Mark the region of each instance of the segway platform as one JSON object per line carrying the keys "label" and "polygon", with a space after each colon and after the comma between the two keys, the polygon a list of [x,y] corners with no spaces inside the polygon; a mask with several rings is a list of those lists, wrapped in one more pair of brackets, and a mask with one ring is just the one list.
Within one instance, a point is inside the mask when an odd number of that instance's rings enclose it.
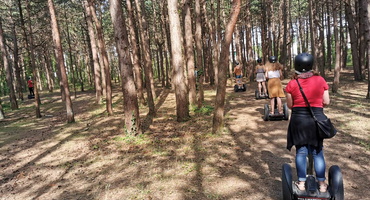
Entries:
{"label": "segway platform", "polygon": [[235,84],[234,87],[234,92],[245,92],[247,88],[246,85],[247,84],[243,84],[241,85]]}
{"label": "segway platform", "polygon": [[28,95],[28,99],[34,99],[36,97],[33,95]]}
{"label": "segway platform", "polygon": [[[284,113],[280,114],[277,108],[274,108],[274,114],[270,114],[270,112],[271,108],[270,108],[269,104],[265,104],[264,107],[264,118],[263,116],[264,121],[282,120],[288,120],[289,118],[289,111],[288,107],[286,103],[284,103],[283,106],[283,112]],[[275,103],[275,107],[277,105],[276,101]]]}
{"label": "segway platform", "polygon": [[256,100],[260,99],[264,99],[269,98],[267,93],[267,95],[265,95],[261,96],[263,95],[261,95],[258,89],[256,89],[255,92],[255,99],[258,99]]}
{"label": "segway platform", "polygon": [[303,191],[299,190],[298,188],[292,180],[292,172],[290,164],[283,164],[282,177],[282,191],[284,200],[344,200],[344,191],[342,174],[340,168],[336,165],[334,165],[329,168],[329,178],[328,182],[329,182],[327,191],[323,193],[320,193],[319,189],[319,184],[314,175],[308,175],[305,184],[305,190]]}

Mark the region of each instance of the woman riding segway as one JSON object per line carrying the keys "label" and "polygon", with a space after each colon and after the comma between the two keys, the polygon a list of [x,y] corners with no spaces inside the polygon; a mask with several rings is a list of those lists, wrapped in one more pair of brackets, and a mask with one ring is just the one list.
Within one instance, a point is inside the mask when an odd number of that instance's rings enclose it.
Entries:
{"label": "woman riding segway", "polygon": [[308,154],[313,155],[317,180],[319,181],[320,192],[326,192],[327,188],[325,174],[325,163],[323,151],[323,139],[318,137],[317,130],[311,128],[316,126],[314,119],[312,118],[306,103],[301,93],[297,82],[299,82],[304,91],[307,98],[317,118],[327,117],[323,113],[323,107],[330,103],[329,93],[328,91],[329,87],[324,79],[312,70],[314,60],[313,56],[307,53],[303,53],[296,56],[294,64],[296,69],[293,79],[288,84],[286,88],[288,106],[292,111],[291,119],[288,130],[288,136],[287,147],[289,151],[294,144],[296,148],[296,162],[298,181],[296,182],[298,189],[305,190],[306,172],[307,160],[306,158]]}

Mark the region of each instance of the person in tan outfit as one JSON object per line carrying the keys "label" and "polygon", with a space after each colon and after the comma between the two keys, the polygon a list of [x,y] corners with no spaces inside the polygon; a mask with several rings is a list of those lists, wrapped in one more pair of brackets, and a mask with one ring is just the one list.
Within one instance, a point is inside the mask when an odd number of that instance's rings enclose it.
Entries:
{"label": "person in tan outfit", "polygon": [[286,96],[285,95],[282,86],[281,80],[282,76],[282,70],[283,68],[281,64],[277,62],[277,57],[275,56],[270,56],[269,59],[269,63],[266,64],[266,70],[265,75],[268,80],[268,91],[270,100],[270,104],[271,108],[270,115],[274,115],[275,98],[276,98],[278,111],[280,115],[284,114],[283,111],[281,98]]}
{"label": "person in tan outfit", "polygon": [[236,62],[236,66],[235,66],[233,74],[234,73],[235,75],[236,81],[236,85],[237,83],[240,90],[241,86],[241,79],[243,75],[241,66],[240,66],[238,62]]}

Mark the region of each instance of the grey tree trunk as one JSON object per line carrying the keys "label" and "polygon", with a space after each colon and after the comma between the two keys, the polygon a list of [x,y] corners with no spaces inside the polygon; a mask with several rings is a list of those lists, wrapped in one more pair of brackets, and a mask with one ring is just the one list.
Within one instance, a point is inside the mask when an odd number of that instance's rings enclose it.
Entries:
{"label": "grey tree trunk", "polygon": [[135,28],[136,26],[134,22],[135,21],[131,0],[126,0],[126,4],[128,15],[129,30],[130,36],[130,41],[132,52],[132,56],[133,60],[132,61],[134,69],[135,81],[137,92],[138,99],[139,103],[143,105],[145,104],[145,100],[143,92],[143,83],[142,72],[141,63],[139,57],[139,45],[136,38],[136,33]]}
{"label": "grey tree trunk", "polygon": [[97,35],[98,44],[101,55],[101,65],[102,89],[103,95],[105,96],[106,100],[106,108],[108,115],[113,115],[112,102],[112,97],[111,78],[110,69],[108,57],[106,48],[105,41],[103,34],[103,29],[100,21],[96,15],[95,7],[92,0],[88,0],[89,5],[92,16],[95,23],[95,24]]}
{"label": "grey tree trunk", "polygon": [[136,135],[141,133],[140,119],[138,103],[138,98],[137,100],[135,85],[132,67],[129,50],[128,34],[125,25],[125,19],[123,13],[121,2],[120,0],[110,0],[110,11],[112,22],[114,29],[114,34],[121,72],[122,82],[123,95],[125,132],[130,135]]}
{"label": "grey tree trunk", "polygon": [[196,105],[197,101],[196,100],[196,84],[195,69],[196,71],[194,64],[194,55],[193,38],[192,27],[191,10],[190,10],[192,3],[191,5],[191,0],[187,0],[185,3],[184,7],[185,17],[184,21],[185,27],[185,33],[184,31],[186,45],[185,52],[188,77],[189,97],[189,103],[193,105]]}
{"label": "grey tree trunk", "polygon": [[235,25],[237,21],[240,11],[241,4],[241,0],[234,0],[233,3],[232,10],[230,15],[230,19],[226,27],[224,41],[223,39],[221,51],[219,67],[218,82],[215,103],[215,108],[214,112],[212,129],[212,133],[217,134],[223,132],[224,122],[224,109],[226,92],[227,72],[228,65],[229,61],[229,49],[232,38],[232,33],[233,35]]}
{"label": "grey tree trunk", "polygon": [[351,46],[352,58],[354,74],[355,81],[360,81],[362,80],[360,64],[359,60],[358,45],[357,36],[355,28],[355,22],[354,17],[352,13],[352,10],[350,2],[352,0],[346,0],[345,5],[346,17],[348,24],[349,33]]}
{"label": "grey tree trunk", "polygon": [[156,97],[154,85],[152,66],[152,61],[150,51],[150,46],[148,30],[147,29],[148,25],[146,21],[145,16],[142,11],[141,6],[141,4],[139,0],[135,0],[137,15],[140,32],[140,35],[142,47],[144,65],[145,79],[145,85],[147,92],[147,100],[149,108],[149,114],[151,115],[155,115],[156,113],[155,109],[154,100]]}
{"label": "grey tree trunk", "polygon": [[71,102],[70,94],[66,72],[66,70],[64,64],[63,50],[60,38],[59,29],[56,17],[55,9],[53,0],[48,0],[48,6],[50,14],[51,20],[51,27],[56,54],[57,62],[60,70],[61,76],[61,81],[63,84],[65,99],[66,106],[67,118],[68,123],[71,123],[75,121],[74,117],[72,101]]}
{"label": "grey tree trunk", "polygon": [[189,119],[189,110],[188,93],[185,82],[184,71],[183,67],[184,65],[183,55],[182,48],[183,50],[182,43],[182,35],[181,30],[180,19],[178,11],[178,0],[167,0],[168,6],[168,11],[170,31],[171,41],[171,50],[173,57],[173,62],[172,60],[173,68],[173,81],[175,86],[176,106],[177,120],[178,122],[185,121]]}
{"label": "grey tree trunk", "polygon": [[341,49],[339,36],[338,32],[338,11],[339,5],[337,1],[338,0],[332,0],[332,4],[333,8],[332,9],[333,21],[334,35],[335,45],[335,49],[336,53],[335,58],[334,75],[334,79],[333,83],[332,90],[333,93],[337,93],[337,92],[339,88],[340,79],[341,63]]}
{"label": "grey tree trunk", "polygon": [[6,48],[5,40],[3,32],[2,23],[2,19],[0,16],[0,46],[2,55],[2,59],[4,63],[4,67],[6,72],[6,79],[9,90],[9,96],[12,110],[18,109],[18,105],[13,84],[13,76],[12,69],[9,63],[10,62],[8,58],[8,52]]}
{"label": "grey tree trunk", "polygon": [[95,90],[96,96],[95,103],[100,104],[101,104],[102,89],[101,80],[101,73],[99,61],[98,50],[94,29],[92,18],[92,12],[87,0],[85,0],[84,3],[86,14],[86,19],[90,41],[90,45],[91,47],[93,64],[94,74]]}

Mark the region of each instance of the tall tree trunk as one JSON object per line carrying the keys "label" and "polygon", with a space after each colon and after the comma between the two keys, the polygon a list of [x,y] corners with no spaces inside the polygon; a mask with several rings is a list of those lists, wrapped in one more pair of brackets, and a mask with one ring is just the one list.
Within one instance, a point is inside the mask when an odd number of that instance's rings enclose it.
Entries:
{"label": "tall tree trunk", "polygon": [[91,48],[93,61],[94,71],[95,90],[96,96],[95,103],[100,104],[101,104],[102,89],[101,80],[101,70],[99,62],[98,49],[95,36],[93,23],[92,18],[92,11],[89,5],[88,0],[84,0],[84,5],[86,13],[86,19],[88,30],[88,36],[89,34]]}
{"label": "tall tree trunk", "polygon": [[366,11],[366,15],[365,28],[366,38],[367,50],[366,48],[367,54],[367,63],[368,83],[368,88],[366,98],[369,99],[370,99],[370,1],[368,0],[367,0]]}
{"label": "tall tree trunk", "polygon": [[32,71],[34,80],[34,84],[35,104],[35,113],[37,118],[42,118],[40,108],[41,103],[38,91],[38,80],[36,64],[35,59],[35,49],[33,39],[33,32],[31,19],[30,12],[31,14],[30,2],[27,0],[26,0],[27,10],[28,27],[29,33],[29,44],[30,60],[30,64]]}
{"label": "tall tree trunk", "polygon": [[201,9],[201,2],[199,2],[204,0],[195,0],[195,18],[196,16],[195,23],[195,33],[196,53],[196,66],[200,73],[198,73],[198,78],[199,82],[198,87],[198,105],[199,109],[202,106],[204,99],[203,83],[204,79],[204,69],[202,57],[203,53],[202,52],[202,23],[201,18],[202,20]]}
{"label": "tall tree trunk", "polygon": [[147,98],[149,109],[149,114],[151,115],[155,115],[155,109],[154,100],[156,97],[154,85],[151,54],[150,53],[149,34],[147,29],[148,25],[146,21],[144,11],[143,13],[141,7],[141,3],[139,0],[135,0],[138,21],[139,23],[140,35],[142,47],[144,65],[145,79],[145,84],[147,92]]}
{"label": "tall tree trunk", "polygon": [[[147,94],[148,96],[149,113],[154,114],[155,114],[154,101],[155,98],[156,100],[156,95],[155,91],[153,73],[152,64],[152,60],[150,50],[150,45],[148,29],[148,23],[146,19],[145,10],[146,9],[142,9],[142,5],[144,2],[137,0],[135,0],[135,2],[137,13],[138,23],[139,21],[140,35],[141,41],[144,60],[145,78],[146,87],[150,85],[150,88],[145,88],[147,89],[147,93],[151,92],[151,95]],[[151,105],[153,101],[153,106],[151,109]]]}
{"label": "tall tree trunk", "polygon": [[359,6],[358,13],[358,31],[359,51],[359,60],[361,72],[362,79],[366,79],[366,70],[366,49],[367,45],[366,38],[366,34],[365,30],[367,27],[366,28],[367,12],[367,1],[370,1],[368,0],[359,0],[358,2]]}
{"label": "tall tree trunk", "polygon": [[186,45],[185,52],[188,77],[189,97],[189,103],[193,105],[196,105],[197,101],[196,100],[196,79],[195,75],[194,56],[193,38],[192,27],[191,10],[190,10],[192,3],[191,5],[191,0],[186,0],[184,7],[185,17],[184,21],[185,25],[185,33],[184,31]]}
{"label": "tall tree trunk", "polygon": [[65,104],[66,102],[67,119],[68,123],[71,123],[75,121],[74,117],[72,101],[71,101],[69,88],[68,81],[66,73],[66,70],[64,65],[63,50],[60,38],[59,29],[54,6],[53,0],[48,0],[48,4],[51,20],[51,27],[56,53],[57,62],[60,69],[62,82],[63,84],[64,92],[66,99]]}
{"label": "tall tree trunk", "polygon": [[0,46],[2,55],[3,63],[4,61],[4,66],[6,73],[6,79],[9,90],[9,96],[12,110],[18,109],[18,105],[13,84],[13,76],[12,69],[9,63],[10,62],[8,59],[8,52],[6,48],[5,40],[2,25],[2,19],[0,16]]}
{"label": "tall tree trunk", "polygon": [[145,105],[145,101],[143,91],[143,85],[142,72],[141,63],[139,57],[139,45],[136,38],[136,33],[135,29],[136,25],[134,22],[135,21],[131,0],[126,0],[126,4],[128,15],[128,19],[129,27],[128,27],[130,35],[130,42],[132,51],[132,55],[133,61],[132,59],[134,69],[135,81],[135,83],[137,91],[138,100],[141,105]]}
{"label": "tall tree trunk", "polygon": [[139,113],[138,100],[136,94],[135,84],[134,79],[129,50],[128,34],[125,25],[125,19],[123,13],[121,2],[120,0],[110,0],[110,11],[112,22],[114,29],[114,33],[119,60],[119,64],[121,69],[122,85],[123,90],[124,104],[125,132],[130,135],[136,135],[141,133],[140,122],[140,117]]}
{"label": "tall tree trunk", "polygon": [[225,33],[225,37],[223,41],[221,50],[219,67],[218,82],[215,103],[215,109],[213,119],[212,133],[219,134],[217,133],[222,133],[224,125],[224,109],[226,92],[227,72],[227,68],[229,61],[229,49],[232,38],[233,31],[239,15],[240,11],[241,4],[241,0],[234,0],[233,3],[232,10],[229,21],[226,27]]}
{"label": "tall tree trunk", "polygon": [[341,65],[341,53],[340,40],[338,36],[338,12],[339,5],[337,1],[338,0],[332,0],[332,4],[333,26],[334,31],[335,49],[336,53],[335,54],[335,60],[334,75],[334,79],[333,83],[332,90],[333,93],[337,93],[337,92],[339,88],[340,77]]}
{"label": "tall tree trunk", "polygon": [[[332,48],[331,41],[332,43],[331,28],[331,15],[328,13],[332,13],[330,11],[330,5],[329,0],[326,1],[327,20],[327,30],[326,28],[327,33],[326,37],[327,47],[327,51],[326,64],[331,72],[332,69]],[[337,24],[339,24],[338,21]],[[338,38],[339,40],[339,37]]]}
{"label": "tall tree trunk", "polygon": [[185,83],[184,71],[183,67],[184,65],[182,49],[182,37],[179,13],[178,12],[178,0],[168,0],[168,12],[170,29],[171,41],[171,50],[173,57],[173,79],[175,87],[176,104],[177,120],[178,122],[185,121],[189,119],[189,111],[188,92]]}
{"label": "tall tree trunk", "polygon": [[110,69],[108,57],[104,38],[103,33],[103,29],[100,21],[96,15],[96,12],[95,7],[93,3],[93,0],[88,0],[89,5],[92,16],[95,23],[97,35],[98,44],[101,55],[102,65],[101,64],[102,70],[102,81],[103,95],[105,95],[106,101],[106,108],[108,115],[113,115],[112,102],[112,97],[111,78]]}
{"label": "tall tree trunk", "polygon": [[359,60],[358,47],[357,34],[356,34],[354,17],[352,13],[351,3],[350,5],[351,0],[346,0],[345,5],[346,17],[348,24],[349,33],[351,46],[352,58],[354,74],[355,81],[361,81],[362,79],[361,72],[361,68]]}
{"label": "tall tree trunk", "polygon": [[18,100],[19,98],[22,102],[24,100],[23,93],[23,87],[21,75],[21,69],[19,65],[19,57],[18,52],[19,54],[18,41],[16,29],[16,25],[14,21],[12,22],[13,46],[13,64],[15,71],[16,85],[16,89],[18,97]]}

